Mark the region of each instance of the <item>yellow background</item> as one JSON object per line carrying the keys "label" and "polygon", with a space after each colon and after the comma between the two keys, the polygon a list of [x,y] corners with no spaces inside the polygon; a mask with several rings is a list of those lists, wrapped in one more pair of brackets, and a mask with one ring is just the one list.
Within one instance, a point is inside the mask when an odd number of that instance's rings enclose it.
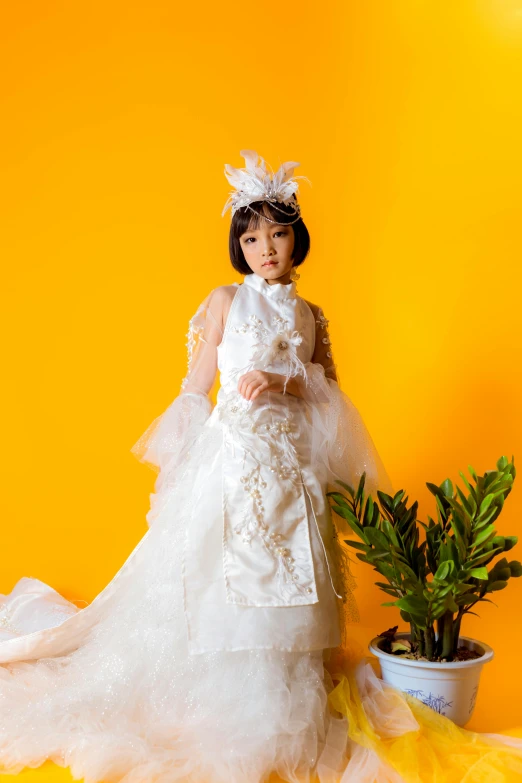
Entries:
{"label": "yellow background", "polygon": [[[521,390],[521,313],[522,3],[494,0],[296,3],[266,4],[239,2],[188,4],[150,2],[4,4],[0,15],[1,122],[0,222],[2,349],[2,548],[0,592],[8,593],[21,575],[39,577],[82,606],[103,589],[144,534],[154,475],[129,453],[134,442],[175,397],[186,368],[185,340],[188,320],[211,287],[242,280],[229,264],[227,247],[230,213],[220,216],[230,188],[223,174],[224,163],[243,166],[240,149],[255,149],[275,168],[285,160],[300,161],[300,200],[313,243],[310,256],[300,270],[299,293],[325,308],[343,388],[360,409],[396,487],[420,502],[420,519],[436,513],[426,482],[455,481],[470,463],[481,474],[503,454],[522,460]],[[462,633],[488,642],[496,656],[485,668],[470,729],[499,732],[522,722],[522,680],[520,673],[522,579],[513,579],[506,590],[463,620]],[[375,587],[373,569],[357,561],[358,601],[363,621],[356,634],[365,640],[401,621],[395,609],[380,607],[389,598]],[[520,476],[497,525],[501,535],[522,535]],[[507,557],[522,560],[522,541]]]}

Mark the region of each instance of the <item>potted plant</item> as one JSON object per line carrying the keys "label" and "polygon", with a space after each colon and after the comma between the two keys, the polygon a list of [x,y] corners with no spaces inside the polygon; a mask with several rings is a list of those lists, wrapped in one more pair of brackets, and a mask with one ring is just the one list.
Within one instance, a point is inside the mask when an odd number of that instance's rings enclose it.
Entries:
{"label": "potted plant", "polygon": [[[387,581],[375,584],[394,599],[381,605],[399,607],[401,617],[409,626],[409,631],[397,633],[397,625],[371,640],[368,649],[380,659],[382,680],[414,696],[463,727],[470,718],[474,709],[482,666],[493,658],[494,651],[484,642],[460,635],[462,618],[480,601],[493,602],[487,596],[506,587],[510,578],[522,575],[522,563],[503,557],[491,566],[494,558],[512,549],[519,539],[515,536],[497,535],[495,523],[511,490],[516,473],[514,463],[503,456],[497,461],[497,469],[480,476],[469,466],[472,483],[460,472],[469,495],[447,479],[439,486],[427,482],[428,488],[436,499],[437,521],[428,516],[428,525],[417,519],[417,500],[408,509],[408,500],[403,489],[392,496],[377,490],[378,502],[364,493],[366,474],[362,473],[357,490],[340,481],[347,494],[337,491],[327,492],[334,511],[344,519],[360,540],[344,540],[347,545],[355,549],[360,560],[371,565]],[[425,530],[425,539],[420,543],[420,527]]]}

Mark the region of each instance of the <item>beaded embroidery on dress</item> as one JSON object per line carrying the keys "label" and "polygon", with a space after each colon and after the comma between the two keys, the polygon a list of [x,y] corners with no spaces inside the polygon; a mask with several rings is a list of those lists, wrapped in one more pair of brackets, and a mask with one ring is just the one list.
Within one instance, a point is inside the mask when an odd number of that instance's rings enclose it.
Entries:
{"label": "beaded embroidery on dress", "polygon": [[[357,730],[357,716],[335,690],[329,655],[346,642],[346,619],[357,619],[349,562],[326,503],[325,488],[337,477],[354,484],[365,469],[369,488],[391,490],[381,461],[357,411],[339,387],[324,313],[297,295],[295,283],[271,285],[255,274],[243,282],[211,290],[190,321],[187,337],[188,367],[178,395],[131,448],[134,455],[157,472],[147,520],[149,529],[104,590],[86,607],[80,608],[37,579],[22,577],[8,595],[0,596],[0,772],[12,774],[50,759],[87,783],[118,780],[127,783],[262,783],[273,771],[286,781],[352,782],[405,781],[384,758],[377,737],[413,736],[419,725],[411,709],[366,666],[357,669],[357,686],[364,706],[372,716],[372,733]],[[248,402],[236,392],[238,375],[256,367],[298,379],[303,397],[267,392]],[[209,396],[218,372],[221,383],[214,408]]]}

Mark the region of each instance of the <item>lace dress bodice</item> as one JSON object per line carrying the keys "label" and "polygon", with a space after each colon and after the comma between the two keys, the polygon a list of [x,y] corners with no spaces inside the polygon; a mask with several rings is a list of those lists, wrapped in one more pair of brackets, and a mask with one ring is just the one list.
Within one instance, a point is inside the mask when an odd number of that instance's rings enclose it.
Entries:
{"label": "lace dress bodice", "polygon": [[[170,490],[184,481],[183,465],[196,463],[204,447],[217,451],[213,469],[219,476],[221,521],[205,519],[206,487],[212,486],[213,475],[192,476],[194,501],[192,519],[186,529],[183,572],[188,636],[192,652],[258,646],[292,645],[284,649],[319,649],[340,643],[336,599],[347,599],[347,560],[338,540],[326,496],[327,484],[337,478],[353,481],[358,469],[369,472],[369,484],[378,480],[380,489],[387,486],[385,471],[355,408],[340,390],[328,330],[328,321],[320,307],[298,296],[295,283],[270,285],[260,275],[250,274],[242,283],[219,287],[210,292],[191,319],[187,336],[188,366],[178,397],[132,448],[136,456],[160,470],[147,519],[151,526],[168,501]],[[285,390],[262,392],[252,401],[238,393],[238,380],[252,369],[281,374]],[[209,397],[219,373],[220,384],[215,407]],[[294,381],[292,394],[286,388],[290,379]]]}

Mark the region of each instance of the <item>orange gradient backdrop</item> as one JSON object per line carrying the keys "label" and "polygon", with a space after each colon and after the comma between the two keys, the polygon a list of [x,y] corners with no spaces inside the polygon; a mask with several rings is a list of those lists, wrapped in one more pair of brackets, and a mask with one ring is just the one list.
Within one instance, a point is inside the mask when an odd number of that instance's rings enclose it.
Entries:
{"label": "orange gradient backdrop", "polygon": [[[503,454],[522,463],[521,356],[522,319],[520,257],[522,146],[522,3],[494,0],[296,3],[279,5],[239,2],[188,4],[153,2],[30,2],[4,5],[0,12],[1,124],[0,250],[2,261],[2,559],[0,592],[8,593],[20,576],[40,577],[82,607],[107,584],[144,534],[154,474],[131,456],[130,447],[177,394],[186,366],[187,321],[210,288],[242,279],[230,266],[227,249],[230,214],[220,216],[230,188],[223,174],[224,163],[242,167],[241,148],[255,149],[275,168],[285,160],[300,161],[300,201],[312,239],[311,254],[300,271],[299,294],[323,306],[328,319],[342,386],[361,411],[396,487],[420,502],[420,519],[436,513],[426,482],[455,481],[470,463],[481,474]],[[522,579],[513,579],[507,588],[464,619],[462,632],[490,643],[496,656],[485,668],[471,729],[500,732],[522,722],[522,681],[520,671]],[[357,561],[358,601],[363,620],[354,633],[364,641],[401,621],[396,610],[380,606],[389,598],[375,587],[373,569]],[[497,524],[500,534],[522,535],[522,474]],[[508,558],[522,559],[522,540]]]}

